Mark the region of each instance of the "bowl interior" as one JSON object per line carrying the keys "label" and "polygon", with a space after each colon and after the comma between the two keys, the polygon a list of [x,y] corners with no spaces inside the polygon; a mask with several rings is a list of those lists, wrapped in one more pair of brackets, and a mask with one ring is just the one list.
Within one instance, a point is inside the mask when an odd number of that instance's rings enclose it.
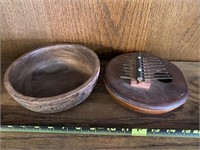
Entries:
{"label": "bowl interior", "polygon": [[12,86],[16,91],[26,96],[37,97],[48,97],[60,95],[70,91],[76,88],[81,85],[90,78],[94,71],[96,66],[95,67],[96,58],[92,55],[90,51],[86,50],[82,47],[74,46],[53,46],[51,47],[41,48],[26,55],[17,60],[17,62],[11,68],[9,74],[9,79]]}

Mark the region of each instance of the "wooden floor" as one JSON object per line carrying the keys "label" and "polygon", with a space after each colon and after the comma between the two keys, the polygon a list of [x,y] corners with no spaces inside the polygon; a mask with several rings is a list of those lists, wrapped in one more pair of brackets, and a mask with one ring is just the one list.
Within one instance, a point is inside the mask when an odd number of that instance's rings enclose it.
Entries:
{"label": "wooden floor", "polygon": [[[137,113],[129,110],[121,106],[111,99],[103,84],[102,77],[102,72],[98,82],[92,94],[88,97],[86,101],[71,110],[55,114],[43,114],[32,112],[21,106],[11,98],[5,89],[2,81],[1,84],[1,124],[12,124],[35,125],[52,125],[81,126],[118,127],[129,127],[162,128],[191,129],[199,129],[199,109],[200,93],[199,88],[200,71],[198,62],[172,62],[175,64],[181,69],[187,81],[190,95],[189,100],[181,107],[169,113],[162,115],[146,115]],[[87,135],[72,135],[58,134],[36,133],[15,133],[1,132],[1,143],[2,149],[6,149],[10,150],[15,149],[79,149],[137,149],[157,149],[161,150],[172,149],[199,149],[199,139],[175,138],[142,137],[134,137]],[[2,59],[1,65],[2,71],[1,80],[3,81],[3,76],[6,69],[13,60],[14,59]],[[101,68],[103,69],[106,63],[104,61]]]}

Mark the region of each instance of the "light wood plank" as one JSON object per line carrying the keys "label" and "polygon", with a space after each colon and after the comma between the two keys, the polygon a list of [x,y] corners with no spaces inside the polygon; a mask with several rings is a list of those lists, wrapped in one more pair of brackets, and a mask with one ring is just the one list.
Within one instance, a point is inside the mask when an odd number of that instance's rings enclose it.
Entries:
{"label": "light wood plank", "polygon": [[94,50],[100,55],[104,57],[112,57],[113,53],[136,51],[146,51],[171,60],[187,60],[196,61],[200,59],[200,55],[199,51],[200,47],[200,28],[199,24],[200,4],[200,0],[169,0],[165,1],[153,0],[126,0],[122,1],[118,0],[102,0],[98,1],[94,0],[53,0],[49,1],[45,0],[2,0],[2,16],[1,33],[2,57],[18,57],[26,52],[38,47],[54,43],[70,42],[82,44]]}

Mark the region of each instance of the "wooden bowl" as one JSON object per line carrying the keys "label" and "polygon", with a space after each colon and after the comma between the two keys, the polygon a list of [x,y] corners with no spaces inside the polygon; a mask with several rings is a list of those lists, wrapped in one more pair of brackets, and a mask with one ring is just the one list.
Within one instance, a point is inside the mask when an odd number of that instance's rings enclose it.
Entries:
{"label": "wooden bowl", "polygon": [[67,110],[79,104],[83,101],[89,96],[95,85],[99,75],[100,69],[100,63],[98,58],[96,54],[91,50],[83,46],[75,44],[59,44],[61,45],[56,45],[40,48],[30,52],[24,55],[19,58],[13,63],[10,66],[7,70],[4,77],[4,84],[9,94],[19,103],[23,106],[28,109],[36,112],[49,113],[53,113],[62,111]]}

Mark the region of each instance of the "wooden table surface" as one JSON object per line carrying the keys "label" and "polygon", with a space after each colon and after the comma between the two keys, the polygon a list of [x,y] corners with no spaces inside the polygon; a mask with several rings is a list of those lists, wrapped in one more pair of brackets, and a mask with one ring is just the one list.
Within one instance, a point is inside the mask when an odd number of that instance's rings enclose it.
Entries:
{"label": "wooden table surface", "polygon": [[[92,94],[88,97],[86,101],[71,110],[55,114],[43,114],[32,112],[19,105],[18,103],[14,101],[6,91],[2,82],[1,83],[1,124],[12,124],[35,125],[55,125],[78,126],[88,126],[111,127],[124,127],[157,128],[195,129],[199,129],[199,107],[200,93],[199,88],[200,84],[199,79],[200,77],[199,62],[172,62],[175,64],[181,69],[186,79],[188,85],[190,97],[184,105],[173,111],[162,115],[146,115],[137,113],[127,109],[118,104],[114,101],[112,99],[107,92],[103,84],[102,77],[102,72],[98,82]],[[134,149],[157,149],[161,150],[172,149],[185,149],[190,150],[199,149],[199,139],[185,138],[138,137],[118,136],[81,135],[34,133],[27,133],[1,132],[1,143],[2,149],[9,149],[7,150],[16,149],[58,149]],[[13,59],[7,59],[3,58],[1,64],[2,71],[1,82],[3,80],[3,76],[6,69],[13,61]],[[103,62],[102,71],[104,67],[106,62]]]}

